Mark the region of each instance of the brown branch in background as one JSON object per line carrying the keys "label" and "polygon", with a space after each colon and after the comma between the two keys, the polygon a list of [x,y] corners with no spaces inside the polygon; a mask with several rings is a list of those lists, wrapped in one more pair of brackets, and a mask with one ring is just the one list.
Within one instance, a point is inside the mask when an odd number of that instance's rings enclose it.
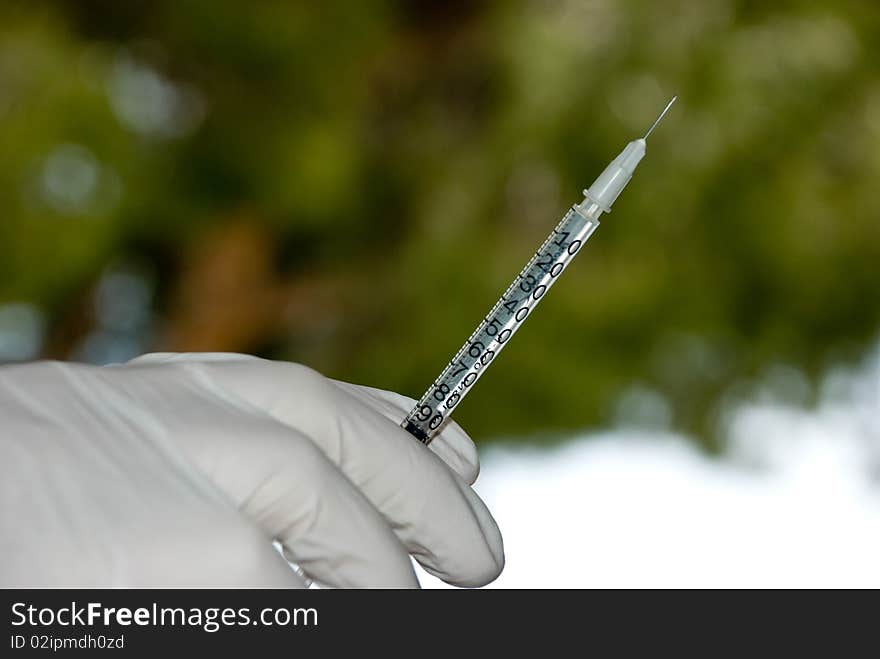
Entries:
{"label": "brown branch in background", "polygon": [[263,342],[276,331],[283,311],[283,289],[274,272],[274,250],[269,232],[244,215],[218,226],[200,239],[197,245],[184,255],[180,278],[166,319],[157,341],[158,349],[176,351],[240,351]]}

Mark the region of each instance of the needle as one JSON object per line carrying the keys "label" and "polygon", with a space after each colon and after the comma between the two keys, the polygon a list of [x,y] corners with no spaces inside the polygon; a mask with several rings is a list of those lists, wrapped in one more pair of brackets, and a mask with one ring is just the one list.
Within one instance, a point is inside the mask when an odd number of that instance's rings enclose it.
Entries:
{"label": "needle", "polygon": [[651,133],[665,115],[676,100],[678,96],[673,96],[672,98],[651,126],[645,135],[643,139],[646,140]]}

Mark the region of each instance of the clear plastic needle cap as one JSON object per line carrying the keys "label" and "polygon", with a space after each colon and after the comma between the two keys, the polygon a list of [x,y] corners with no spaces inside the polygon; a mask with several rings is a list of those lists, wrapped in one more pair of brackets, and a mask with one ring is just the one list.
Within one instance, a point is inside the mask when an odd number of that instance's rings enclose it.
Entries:
{"label": "clear plastic needle cap", "polygon": [[606,168],[588,189],[584,191],[585,197],[598,205],[606,212],[610,212],[612,205],[631,178],[634,171],[646,152],[646,140],[671,107],[677,98],[675,95],[669,102],[651,126],[644,137],[631,141],[624,149]]}

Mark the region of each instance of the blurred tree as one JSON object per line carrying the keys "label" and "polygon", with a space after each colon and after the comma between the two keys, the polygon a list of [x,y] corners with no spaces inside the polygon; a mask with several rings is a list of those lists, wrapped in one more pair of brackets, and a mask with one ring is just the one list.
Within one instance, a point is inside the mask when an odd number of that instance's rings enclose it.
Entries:
{"label": "blurred tree", "polygon": [[681,100],[652,140],[650,156],[584,255],[457,415],[474,436],[551,433],[599,423],[646,423],[695,430],[709,446],[726,403],[761,386],[800,404],[811,401],[808,377],[831,362],[852,358],[875,337],[880,320],[880,202],[873,188],[880,171],[880,7],[875,3],[634,2],[626,0],[485,2],[258,2],[59,0],[41,3],[6,1],[0,11],[0,359],[28,358],[38,332],[46,355],[106,361],[149,349],[237,350],[302,361],[329,374],[418,396],[580,190],[632,136],[641,133],[672,92]]}

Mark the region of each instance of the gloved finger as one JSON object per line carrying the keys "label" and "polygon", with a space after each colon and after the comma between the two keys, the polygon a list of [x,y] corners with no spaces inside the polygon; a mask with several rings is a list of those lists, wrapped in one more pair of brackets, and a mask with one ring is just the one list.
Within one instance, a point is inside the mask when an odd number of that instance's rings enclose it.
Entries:
{"label": "gloved finger", "polygon": [[[467,483],[473,485],[479,474],[479,457],[475,444],[459,424],[450,419],[440,433],[435,436],[428,446],[464,479]],[[331,380],[335,384],[362,401],[393,422],[400,424],[403,419],[415,406],[417,401],[397,393],[370,387]]]}
{"label": "gloved finger", "polygon": [[[429,444],[429,448],[438,455],[468,483],[472,485],[479,475],[479,457],[475,444],[457,422],[450,420],[443,429]],[[361,400],[390,420],[399,424],[415,405],[417,401],[397,393],[365,386],[352,384],[336,380],[330,380]],[[235,353],[183,353],[157,352],[145,354],[130,360],[128,364],[137,364],[187,361],[192,362],[210,362],[253,361],[252,356]]]}
{"label": "gloved finger", "polygon": [[194,460],[222,492],[271,539],[278,540],[308,577],[323,584],[336,587],[419,587],[408,554],[379,512],[312,441],[296,430],[266,417],[255,423],[253,416],[247,412],[238,416],[231,414],[224,415],[221,441],[205,441],[192,447]]}
{"label": "gloved finger", "polygon": [[[251,524],[241,525],[239,519],[231,519],[217,529],[217,533],[203,532],[191,537],[200,526],[204,527],[203,520],[196,520],[190,527],[190,536],[181,533],[177,542],[167,539],[163,547],[142,563],[151,567],[152,573],[143,582],[149,585],[162,584],[169,587],[175,584],[189,586],[204,586],[221,584],[228,587],[305,589],[309,585],[272,546],[261,529]],[[188,559],[182,544],[187,541],[197,547],[198,553]],[[180,572],[180,563],[195,566],[185,573]],[[175,582],[169,582],[164,580],[164,573],[175,575]],[[238,526],[237,530],[230,534],[230,526]]]}
{"label": "gloved finger", "polygon": [[126,364],[144,364],[170,362],[214,362],[237,361],[251,361],[256,358],[246,354],[226,352],[153,352],[149,353],[145,353],[129,360]]}
{"label": "gloved finger", "polygon": [[[210,581],[206,581],[205,586],[219,583],[231,587],[260,588],[287,589],[306,589],[309,585],[306,579],[295,571],[281,555],[261,536],[261,546],[255,550],[251,558],[251,563],[243,568],[242,572],[231,582],[219,576]],[[203,552],[202,561],[211,561],[211,553],[218,549],[226,553],[228,545],[218,548],[212,548],[207,552]]]}
{"label": "gloved finger", "polygon": [[297,364],[254,359],[193,363],[202,372],[205,380],[301,432],[313,441],[383,515],[405,546],[429,572],[453,584],[469,586],[482,585],[496,578],[503,567],[503,546],[500,533],[491,515],[474,491],[438,457],[399,426],[356,397],[312,370]]}

